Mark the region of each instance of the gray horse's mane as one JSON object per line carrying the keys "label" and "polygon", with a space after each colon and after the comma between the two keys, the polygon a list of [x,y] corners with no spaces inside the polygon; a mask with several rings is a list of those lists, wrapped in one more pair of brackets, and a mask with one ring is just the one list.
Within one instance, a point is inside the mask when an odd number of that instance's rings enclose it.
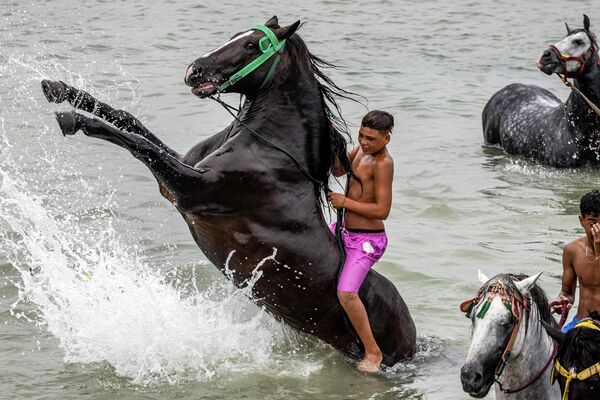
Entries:
{"label": "gray horse's mane", "polygon": [[[535,283],[529,293],[532,302],[536,304],[538,308],[541,320],[552,326],[556,326],[558,325],[551,313],[547,296],[543,289]],[[490,285],[494,283],[500,283],[504,286],[519,291],[513,282],[520,281],[529,277],[528,275],[520,273],[516,274],[508,274],[500,274],[493,277],[484,285],[483,292],[486,293]]]}

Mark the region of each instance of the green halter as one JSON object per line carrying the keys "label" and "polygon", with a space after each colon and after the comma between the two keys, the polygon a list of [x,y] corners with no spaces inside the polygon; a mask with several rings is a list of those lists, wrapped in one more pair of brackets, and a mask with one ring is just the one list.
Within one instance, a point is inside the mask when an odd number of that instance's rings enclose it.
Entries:
{"label": "green halter", "polygon": [[[279,41],[271,29],[263,25],[258,25],[253,28],[261,31],[267,35],[259,40],[259,47],[262,53],[261,55],[234,74],[225,82],[219,86],[218,91],[223,92],[228,88],[233,85],[256,69],[269,59],[272,56],[280,51],[284,47],[286,40]],[[280,55],[278,54],[270,69],[268,74],[261,86],[261,88],[271,79],[274,74],[276,67],[280,60]]]}

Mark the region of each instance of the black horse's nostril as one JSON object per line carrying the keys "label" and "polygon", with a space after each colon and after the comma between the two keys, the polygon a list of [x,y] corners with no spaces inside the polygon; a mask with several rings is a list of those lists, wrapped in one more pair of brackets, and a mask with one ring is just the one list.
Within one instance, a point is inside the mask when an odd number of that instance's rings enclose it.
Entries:
{"label": "black horse's nostril", "polygon": [[190,79],[192,78],[196,78],[202,75],[203,71],[203,67],[199,66],[190,65],[187,70],[185,75],[184,82],[189,85],[190,85]]}
{"label": "black horse's nostril", "polygon": [[473,378],[473,382],[476,386],[477,385],[481,384],[483,377],[481,373],[475,372]]}

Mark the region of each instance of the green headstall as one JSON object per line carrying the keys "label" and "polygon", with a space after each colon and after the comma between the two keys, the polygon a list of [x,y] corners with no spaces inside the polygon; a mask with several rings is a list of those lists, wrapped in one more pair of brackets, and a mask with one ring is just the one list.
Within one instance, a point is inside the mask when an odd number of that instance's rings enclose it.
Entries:
{"label": "green headstall", "polygon": [[[279,41],[271,29],[263,25],[258,25],[253,28],[261,31],[267,35],[259,40],[259,47],[262,53],[261,55],[234,74],[225,82],[219,86],[218,91],[223,92],[228,88],[255,70],[275,54],[280,52],[280,50],[285,46],[286,39]],[[271,79],[275,72],[276,67],[280,60],[280,56],[278,53],[276,58],[260,88],[261,88]]]}

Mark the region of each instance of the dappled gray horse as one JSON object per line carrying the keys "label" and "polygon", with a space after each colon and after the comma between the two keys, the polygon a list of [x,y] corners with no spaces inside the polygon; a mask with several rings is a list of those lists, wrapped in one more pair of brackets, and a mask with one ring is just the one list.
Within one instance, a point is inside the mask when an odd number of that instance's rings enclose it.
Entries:
{"label": "dappled gray horse", "polygon": [[[42,88],[48,100],[54,102],[68,101],[72,106],[97,116],[102,120],[73,112],[57,113],[57,120],[64,135],[72,135],[81,130],[87,136],[105,140],[122,147],[147,166],[158,181],[161,193],[175,205],[187,223],[194,239],[209,260],[240,288],[252,284],[254,299],[276,317],[304,332],[317,336],[352,358],[362,358],[363,349],[349,326],[345,326],[342,310],[335,292],[342,253],[326,223],[320,202],[337,159],[347,172],[351,170],[344,138],[340,132],[345,126],[335,99],[347,93],[335,85],[322,71],[322,66],[332,66],[311,54],[302,39],[295,33],[301,21],[282,28],[274,17],[265,24],[237,34],[225,44],[194,61],[186,70],[185,81],[195,95],[203,98],[223,92],[244,94],[247,98],[230,125],[220,132],[195,145],[184,155],[177,154],[127,112],[115,109],[95,99],[87,93],[60,82],[42,81]],[[368,314],[374,335],[382,351],[384,365],[392,365],[414,354],[416,349],[416,330],[408,309],[393,283],[374,271],[370,271],[359,292]]]}
{"label": "dappled gray horse", "polygon": [[556,326],[556,322],[550,313],[547,297],[541,288],[535,284],[541,273],[534,276],[502,274],[490,279],[480,272],[479,279],[483,285],[476,297],[461,304],[461,310],[472,320],[472,337],[467,359],[461,370],[461,379],[463,390],[473,397],[480,398],[485,397],[494,383],[496,400],[530,400],[534,399],[545,400],[560,399],[559,389],[550,385],[551,364],[555,353],[554,342],[545,330],[542,321],[552,326]]}
{"label": "dappled gray horse", "polygon": [[[484,108],[482,117],[484,138],[487,144],[497,144],[510,154],[521,155],[551,166],[562,167],[600,166],[600,118],[579,94],[572,92],[565,104],[549,91],[537,86],[516,83],[507,86],[493,95]],[[543,51],[537,63],[540,70],[549,75],[555,73],[574,79],[574,86],[596,105],[600,105],[600,75],[598,49],[595,38],[589,29],[590,23],[588,16],[584,16],[584,28],[572,30],[567,26],[567,37]]]}

